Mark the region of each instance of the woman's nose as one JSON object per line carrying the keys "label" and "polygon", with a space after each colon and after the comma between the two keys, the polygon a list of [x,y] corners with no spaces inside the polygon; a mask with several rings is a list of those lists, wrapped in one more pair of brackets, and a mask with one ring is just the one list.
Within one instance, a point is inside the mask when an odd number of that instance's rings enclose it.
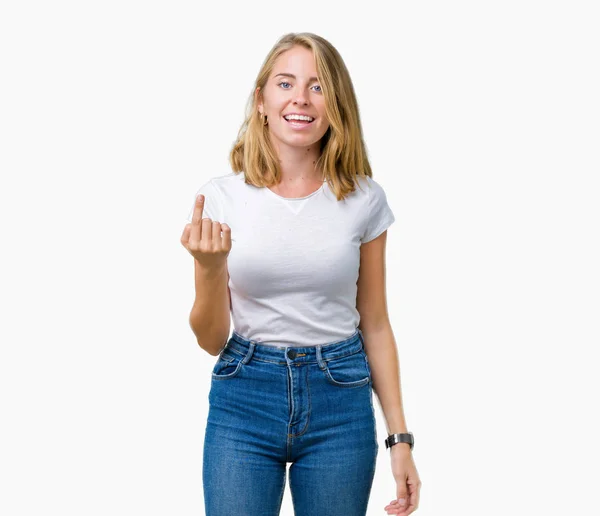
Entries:
{"label": "woman's nose", "polygon": [[296,95],[295,102],[299,104],[306,104],[307,102],[307,97],[306,93],[301,90],[297,90],[299,91]]}

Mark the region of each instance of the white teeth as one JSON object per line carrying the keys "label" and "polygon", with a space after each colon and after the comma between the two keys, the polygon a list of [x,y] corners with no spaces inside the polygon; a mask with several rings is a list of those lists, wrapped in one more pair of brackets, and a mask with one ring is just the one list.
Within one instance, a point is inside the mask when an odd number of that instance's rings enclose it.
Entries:
{"label": "white teeth", "polygon": [[309,122],[313,120],[313,118],[307,116],[301,115],[286,115],[284,118],[287,120],[302,120],[309,121]]}

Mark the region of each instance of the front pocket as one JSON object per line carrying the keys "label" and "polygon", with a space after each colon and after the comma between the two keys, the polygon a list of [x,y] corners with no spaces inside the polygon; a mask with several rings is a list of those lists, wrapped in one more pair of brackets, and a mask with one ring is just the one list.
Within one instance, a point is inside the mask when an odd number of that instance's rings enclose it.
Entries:
{"label": "front pocket", "polygon": [[220,354],[212,370],[212,379],[227,379],[232,378],[238,374],[243,364],[242,359],[243,361],[244,356],[237,352],[226,348]]}
{"label": "front pocket", "polygon": [[350,355],[325,361],[324,373],[329,382],[337,386],[344,387],[356,387],[364,385],[370,382],[371,378],[370,369],[367,360],[366,354],[362,349]]}

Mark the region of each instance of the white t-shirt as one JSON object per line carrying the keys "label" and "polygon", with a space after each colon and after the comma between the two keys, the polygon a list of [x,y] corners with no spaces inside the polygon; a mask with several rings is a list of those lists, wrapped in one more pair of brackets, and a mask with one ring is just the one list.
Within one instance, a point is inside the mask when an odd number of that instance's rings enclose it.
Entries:
{"label": "white t-shirt", "polygon": [[[245,183],[244,173],[231,173],[211,179],[199,188],[194,199],[201,193],[206,197],[203,216],[228,224],[231,229],[232,247],[227,260],[233,324],[234,331],[246,339],[257,341],[262,345],[300,347],[329,343],[345,339],[354,334],[361,318],[356,308],[357,284],[360,260],[360,245],[377,237],[395,221],[382,187],[371,178],[359,178],[357,188],[343,200],[338,201],[325,180],[321,188],[306,197],[291,199],[282,197],[265,187],[261,188]],[[193,203],[186,220],[192,221]]]}

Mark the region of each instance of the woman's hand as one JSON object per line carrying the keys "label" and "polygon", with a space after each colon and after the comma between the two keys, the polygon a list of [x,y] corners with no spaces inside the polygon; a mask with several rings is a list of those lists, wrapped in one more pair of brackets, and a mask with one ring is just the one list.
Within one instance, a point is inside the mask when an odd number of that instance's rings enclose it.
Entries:
{"label": "woman's hand", "polygon": [[186,224],[181,239],[182,244],[198,262],[202,269],[209,271],[214,271],[219,270],[226,266],[227,257],[232,247],[231,240],[231,230],[229,226],[224,223],[213,221],[209,218],[202,218],[204,203],[204,195],[199,195],[196,200],[193,213],[191,224]]}
{"label": "woman's hand", "polygon": [[[388,514],[404,516],[408,515],[415,511],[418,507],[421,483],[413,460],[412,453],[408,444],[402,443],[398,443],[390,448],[391,462],[392,471],[397,485],[397,500],[394,500],[384,508]],[[403,498],[404,504],[400,503]]]}

